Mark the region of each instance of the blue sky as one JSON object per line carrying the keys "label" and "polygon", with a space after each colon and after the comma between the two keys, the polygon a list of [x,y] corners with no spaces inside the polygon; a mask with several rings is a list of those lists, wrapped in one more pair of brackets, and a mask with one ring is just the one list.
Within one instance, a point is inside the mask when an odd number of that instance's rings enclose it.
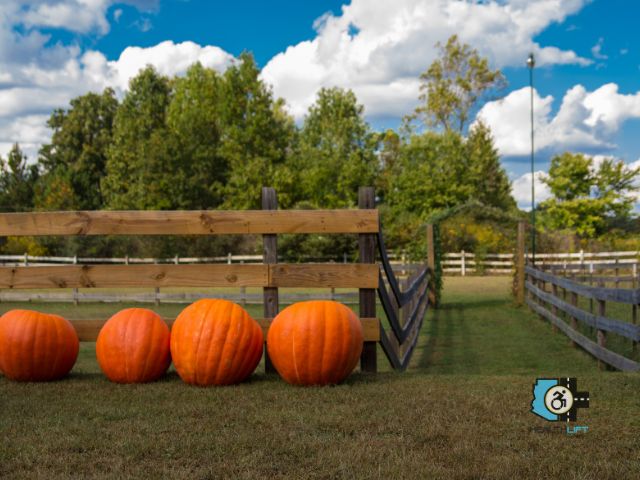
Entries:
{"label": "blue sky", "polygon": [[353,89],[365,107],[366,117],[375,129],[398,126],[401,117],[417,105],[418,76],[438,54],[434,44],[456,33],[504,72],[509,83],[502,100],[486,104],[477,114],[491,126],[506,169],[514,181],[514,195],[525,206],[529,181],[529,79],[525,59],[531,50],[539,60],[534,72],[536,124],[536,171],[545,172],[551,155],[567,150],[619,157],[631,164],[640,160],[640,44],[635,24],[640,16],[640,2],[620,0],[532,0],[468,1],[424,0],[276,1],[130,0],[123,2],[111,0],[4,0],[0,5],[0,154],[4,153],[17,140],[32,158],[49,135],[45,122],[52,109],[66,106],[72,97],[111,85],[121,96],[126,91],[128,79],[149,62],[166,74],[182,74],[193,60],[222,71],[244,50],[252,52],[277,95],[285,99],[292,114],[300,121],[319,87],[335,85]]}

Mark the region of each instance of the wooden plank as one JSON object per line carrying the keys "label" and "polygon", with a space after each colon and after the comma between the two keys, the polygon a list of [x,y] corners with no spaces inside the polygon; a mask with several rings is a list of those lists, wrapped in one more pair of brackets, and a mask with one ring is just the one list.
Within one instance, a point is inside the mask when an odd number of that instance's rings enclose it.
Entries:
{"label": "wooden plank", "polygon": [[[541,290],[531,283],[527,281],[527,288],[538,297],[567,313],[573,320],[577,320],[591,327],[611,332],[633,340],[640,340],[640,326],[630,323],[587,312],[574,305],[554,297],[548,293]],[[577,303],[577,294],[572,293],[575,297],[575,302]],[[572,296],[572,304],[574,299]]]}
{"label": "wooden plank", "polygon": [[[263,304],[263,294],[246,294],[243,298],[242,294],[217,292],[213,293],[185,292],[179,293],[161,293],[157,297],[163,303],[171,303],[186,304],[205,298],[213,298],[226,299],[240,304],[244,297],[247,304]],[[68,290],[63,289],[53,292],[36,292],[28,290],[5,290],[0,292],[0,301],[7,302],[51,302],[70,303],[74,301],[74,293]],[[111,303],[128,302],[153,303],[156,298],[155,293],[149,292],[107,293],[79,292],[76,299],[80,302],[92,302]],[[280,296],[284,303],[291,303],[309,300],[333,300],[348,304],[358,303],[357,293],[337,293],[333,294],[317,292],[311,293],[285,293]]]}
{"label": "wooden plank", "polygon": [[377,264],[277,264],[269,266],[270,276],[269,285],[275,287],[298,287],[337,288],[363,288],[374,289],[378,287],[378,276],[379,268]]}
{"label": "wooden plank", "polygon": [[[101,329],[107,320],[105,319],[95,319],[91,320],[70,320],[77,333],[80,341],[86,341],[91,342],[96,340]],[[363,329],[364,341],[378,342],[380,339],[380,321],[376,318],[360,318]],[[256,320],[260,325],[266,338],[267,333],[272,320],[269,318],[257,318]],[[170,328],[174,322],[174,318],[162,318]]]}
{"label": "wooden plank", "polygon": [[[604,349],[606,348],[606,335],[605,331],[598,327],[596,334],[597,342],[600,347]],[[606,302],[603,300],[598,300],[598,313],[600,317],[605,317],[606,313]],[[599,366],[601,370],[606,368],[605,362],[599,360]],[[602,287],[603,285],[601,282],[600,284]]]}
{"label": "wooden plank", "polygon": [[532,276],[546,282],[549,282],[588,298],[596,300],[620,302],[620,303],[635,304],[640,303],[640,291],[628,289],[621,289],[597,287],[582,285],[572,281],[566,278],[562,278],[534,268],[527,266],[525,271]]}
{"label": "wooden plank", "polygon": [[[263,287],[263,314],[268,318],[273,318],[279,313],[279,295],[277,287]],[[277,235],[273,234],[263,234],[263,263],[271,265],[278,263],[277,246]],[[277,195],[275,189],[270,187],[263,187],[261,201],[263,210],[268,211],[277,211]],[[270,359],[268,351],[265,346],[264,352],[265,360],[265,373],[276,373],[275,367]]]}
{"label": "wooden plank", "polygon": [[601,347],[597,344],[573,329],[567,324],[539,305],[529,299],[525,299],[528,306],[539,314],[558,326],[570,339],[590,353],[596,358],[622,371],[640,371],[640,363],[634,361]]}
{"label": "wooden plank", "polygon": [[264,287],[367,288],[378,288],[378,267],[375,263],[370,265],[350,264],[288,264],[266,265],[254,264],[178,265],[164,264],[162,265],[77,265],[22,267],[0,267],[0,288],[9,289],[43,288],[160,287]]}
{"label": "wooden plank", "polygon": [[[359,258],[360,262],[357,266],[364,270],[370,269],[375,284],[359,286],[359,315],[362,317],[376,317],[376,293],[375,289],[378,288],[379,272],[379,268],[375,263],[376,235],[371,233],[362,233],[358,235],[359,253]],[[377,342],[365,342],[363,348],[360,360],[360,367],[362,372],[377,373]],[[358,208],[364,210],[375,208],[375,193],[373,187],[360,187],[358,193]],[[375,273],[371,270],[375,267]],[[379,229],[375,233],[379,233]]]}
{"label": "wooden plank", "polygon": [[117,287],[129,288],[142,287],[239,287],[243,286],[258,287],[269,285],[269,267],[265,265],[233,264],[228,265],[78,265],[27,267],[0,267],[0,288],[11,289],[38,288],[84,288]]}
{"label": "wooden plank", "polygon": [[206,210],[196,211],[79,211],[12,213],[0,213],[0,236],[75,235],[190,235],[245,234],[312,233],[374,233],[378,231],[378,212],[374,209],[352,210],[300,210],[274,211],[260,210],[232,211]]}

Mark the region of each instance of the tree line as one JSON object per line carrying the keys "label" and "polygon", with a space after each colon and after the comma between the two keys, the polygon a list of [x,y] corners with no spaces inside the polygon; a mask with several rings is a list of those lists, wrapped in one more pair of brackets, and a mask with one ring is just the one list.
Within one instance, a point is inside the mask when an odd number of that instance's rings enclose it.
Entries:
{"label": "tree line", "polygon": [[[421,243],[420,226],[436,213],[473,201],[488,209],[497,209],[513,217],[522,216],[511,194],[511,186],[488,127],[481,122],[468,125],[475,107],[505,83],[500,70],[491,70],[486,59],[454,37],[440,47],[440,57],[422,74],[421,105],[407,117],[399,131],[375,132],[365,120],[363,108],[352,91],[339,88],[322,88],[300,125],[287,113],[283,99],[275,98],[251,55],[245,53],[222,74],[194,63],[184,75],[167,78],[148,65],[133,78],[121,100],[111,88],[73,98],[68,108],[53,111],[47,123],[52,132],[51,141],[40,149],[36,163],[29,163],[17,145],[0,162],[0,206],[3,211],[126,209],[260,209],[260,188],[266,184],[277,189],[280,208],[355,208],[358,186],[374,184],[391,244],[400,249]],[[138,254],[171,256],[176,253],[202,255],[255,250],[257,243],[250,238],[179,239],[155,238],[6,239],[3,250],[98,255]],[[574,166],[586,162],[570,155],[555,158],[550,173],[554,201],[547,204],[549,228],[564,227],[565,205],[582,212],[592,198],[588,187],[575,185]],[[610,206],[600,211],[619,219],[629,215],[631,203],[622,201],[632,188],[633,174],[614,161],[600,165],[599,202]],[[287,256],[326,255],[341,258],[344,252],[356,252],[353,237],[283,236],[281,249]],[[453,247],[482,243],[482,236],[459,227],[451,237]],[[574,227],[580,236],[596,235],[606,225],[592,220],[591,228]],[[575,193],[563,192],[562,178],[567,178]],[[592,185],[595,177],[590,172],[582,183]]]}

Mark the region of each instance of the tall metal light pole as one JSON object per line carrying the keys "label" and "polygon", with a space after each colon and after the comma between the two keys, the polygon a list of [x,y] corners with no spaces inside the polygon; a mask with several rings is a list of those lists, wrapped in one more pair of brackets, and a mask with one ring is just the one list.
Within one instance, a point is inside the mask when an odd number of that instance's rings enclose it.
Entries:
{"label": "tall metal light pole", "polygon": [[534,109],[533,98],[534,100],[533,91],[533,70],[535,66],[535,59],[533,53],[530,53],[526,62],[529,69],[530,89],[530,104],[531,126],[531,208],[531,220],[532,224],[531,237],[531,260],[534,265],[535,263],[536,241],[535,243],[536,231],[535,198],[535,185],[534,156]]}

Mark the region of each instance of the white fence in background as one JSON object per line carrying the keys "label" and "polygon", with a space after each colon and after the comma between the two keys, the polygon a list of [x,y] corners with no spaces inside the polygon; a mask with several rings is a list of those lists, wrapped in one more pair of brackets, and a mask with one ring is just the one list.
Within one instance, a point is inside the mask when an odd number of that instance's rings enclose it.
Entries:
{"label": "white fence in background", "polygon": [[[571,253],[539,253],[535,255],[536,264],[544,269],[588,272],[592,273],[596,270],[609,269],[632,269],[635,274],[640,257],[640,252],[635,251],[617,252],[603,252],[591,253],[582,251]],[[497,274],[507,275],[514,272],[514,254],[508,253],[491,253],[479,256],[468,252],[462,251],[458,253],[444,253],[442,262],[443,270],[446,274],[458,274],[462,276],[470,274]],[[526,257],[531,261],[531,254]]]}
{"label": "white fence in background", "polygon": [[[11,266],[29,266],[57,264],[146,264],[235,263],[262,263],[262,255],[229,255],[214,257],[181,257],[177,256],[170,258],[136,258],[127,256],[116,258],[68,257],[19,255],[0,255],[0,265]],[[535,255],[536,264],[546,269],[591,272],[602,269],[631,268],[640,261],[640,251],[590,253],[582,251],[573,253],[539,253]],[[510,275],[514,269],[514,253],[490,253],[482,255],[462,251],[455,253],[444,253],[442,261],[443,271],[447,274],[466,276],[472,274],[495,274]],[[391,262],[397,270],[411,270],[411,265],[404,253],[390,253]],[[327,258],[310,258],[305,260],[326,262]],[[347,263],[349,258],[345,252],[342,262]]]}

